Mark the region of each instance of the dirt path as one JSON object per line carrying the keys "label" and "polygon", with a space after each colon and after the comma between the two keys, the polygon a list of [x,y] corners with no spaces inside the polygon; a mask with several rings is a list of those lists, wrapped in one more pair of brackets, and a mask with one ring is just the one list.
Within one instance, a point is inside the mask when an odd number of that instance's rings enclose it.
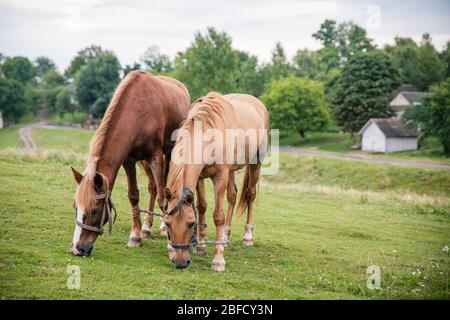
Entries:
{"label": "dirt path", "polygon": [[32,129],[37,126],[35,125],[30,125],[20,129],[18,134],[19,136],[20,141],[21,139],[23,146],[21,147],[27,151],[36,151],[37,147],[37,145],[32,135]]}
{"label": "dirt path", "polygon": [[280,152],[298,155],[302,155],[316,157],[333,158],[354,161],[364,161],[374,163],[386,164],[407,166],[412,167],[428,168],[443,169],[450,170],[450,165],[446,164],[431,163],[399,159],[389,158],[382,158],[372,157],[360,155],[344,154],[332,152],[313,151],[301,149],[285,147],[280,147]]}

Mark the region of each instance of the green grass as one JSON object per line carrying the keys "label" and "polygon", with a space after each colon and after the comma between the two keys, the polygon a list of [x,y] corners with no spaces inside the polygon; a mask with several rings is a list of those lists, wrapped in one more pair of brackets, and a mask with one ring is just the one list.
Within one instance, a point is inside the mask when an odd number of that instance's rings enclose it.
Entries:
{"label": "green grass", "polygon": [[20,130],[21,126],[22,125],[16,125],[1,129],[0,130],[0,149],[20,147],[20,142],[18,138],[18,131]]}
{"label": "green grass", "polygon": [[327,132],[315,132],[307,133],[306,138],[303,139],[298,133],[294,132],[280,137],[280,145],[286,146],[301,147],[318,147],[324,145],[334,144],[348,139],[349,135],[348,134]]}
{"label": "green grass", "polygon": [[437,170],[425,168],[415,168],[382,164],[375,164],[369,163],[334,159],[311,157],[306,157],[287,154],[280,154],[280,172],[274,176],[270,176],[266,178],[269,182],[280,183],[304,183],[316,185],[337,186],[348,189],[351,188],[362,190],[382,191],[402,193],[411,193],[431,195],[450,196],[450,170]]}
{"label": "green grass", "polygon": [[359,154],[363,154],[369,156],[392,158],[396,158],[415,161],[420,161],[442,163],[446,163],[450,164],[450,158],[443,154],[443,148],[437,138],[429,138],[423,139],[420,143],[420,148],[417,150],[401,152],[390,154],[371,154],[353,151],[351,148],[355,143],[351,141],[349,134],[325,132],[316,132],[308,133],[306,139],[302,139],[298,133],[294,132],[280,137],[280,145],[285,146],[289,146],[303,148],[311,148],[329,152]]}
{"label": "green grass", "polygon": [[89,147],[89,142],[95,132],[91,131],[76,129],[45,129],[39,128],[33,130],[32,134],[39,148],[48,149],[58,149],[66,151],[72,151],[78,153],[87,154]]}
{"label": "green grass", "polygon": [[[40,149],[44,147],[57,151],[28,154],[12,149],[0,151],[0,299],[220,299],[419,299],[450,298],[449,283],[449,254],[441,249],[450,243],[450,171],[423,169],[287,155],[282,154],[280,170],[276,176],[262,178],[256,203],[255,222],[255,247],[245,248],[241,243],[245,219],[237,219],[233,222],[232,243],[225,251],[226,269],[225,273],[216,273],[210,269],[214,247],[208,246],[206,257],[192,254],[193,264],[183,272],[173,268],[167,256],[165,240],[159,237],[145,240],[143,248],[131,249],[126,247],[131,222],[125,175],[121,169],[112,196],[118,211],[118,218],[111,236],[103,236],[97,241],[91,258],[74,257],[67,253],[71,241],[74,225],[72,202],[75,185],[70,170],[70,165],[83,170],[82,153],[86,152],[92,132],[77,130],[37,129],[32,132]],[[370,291],[366,286],[366,268],[373,264],[382,267],[381,290]],[[78,265],[81,269],[81,290],[67,290],[67,265]],[[208,238],[212,239],[215,231],[212,215],[213,200],[211,186],[208,181]],[[12,132],[0,131],[0,146],[13,147],[17,130]],[[145,180],[139,172],[142,208],[148,203]]]}
{"label": "green grass", "polygon": [[[0,298],[48,299],[132,299],[240,299],[366,299],[377,298],[390,299],[449,298],[448,279],[449,257],[441,248],[450,244],[450,216],[447,208],[433,211],[416,203],[388,199],[381,201],[344,192],[338,195],[298,191],[285,186],[281,189],[275,184],[261,186],[256,204],[255,223],[255,247],[245,249],[241,243],[244,219],[236,220],[233,225],[232,243],[225,251],[227,270],[219,274],[210,270],[213,247],[208,247],[206,256],[193,256],[193,263],[187,270],[181,271],[173,268],[167,257],[165,240],[158,238],[145,240],[143,248],[131,249],[125,247],[131,225],[124,173],[120,172],[113,195],[119,213],[112,237],[104,236],[98,240],[91,258],[73,257],[67,253],[74,227],[72,201],[75,185],[66,160],[23,158],[1,155],[0,160],[0,220]],[[369,291],[366,286],[366,268],[373,264],[380,266],[382,271],[382,291]],[[66,283],[68,265],[78,265],[81,269],[81,290],[67,290]],[[208,237],[212,237],[214,230],[210,205],[207,215],[209,224]],[[141,198],[142,203],[148,202],[148,195],[143,191]],[[212,204],[211,187],[208,182],[208,201]],[[145,190],[144,179],[140,178],[140,189]]]}

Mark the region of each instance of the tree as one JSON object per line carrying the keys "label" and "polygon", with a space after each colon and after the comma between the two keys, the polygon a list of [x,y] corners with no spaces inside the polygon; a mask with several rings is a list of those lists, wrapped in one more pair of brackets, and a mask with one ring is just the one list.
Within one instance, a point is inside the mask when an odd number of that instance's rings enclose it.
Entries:
{"label": "tree", "polygon": [[127,63],[123,69],[123,78],[129,73],[132,71],[137,70],[141,70],[141,64],[135,62],[133,65],[128,65]]}
{"label": "tree", "polygon": [[445,64],[432,44],[432,40],[430,34],[424,34],[420,47],[410,38],[395,38],[395,46],[388,46],[384,49],[390,56],[395,67],[399,69],[402,82],[412,84],[424,92],[433,84],[443,81],[445,77],[446,69]]}
{"label": "tree", "polygon": [[313,37],[317,40],[321,42],[324,47],[334,47],[336,46],[337,34],[337,25],[336,21],[328,19],[321,24],[320,28],[317,32],[313,34]]}
{"label": "tree", "polygon": [[338,49],[340,58],[344,63],[349,60],[353,56],[362,52],[367,52],[376,48],[372,43],[372,39],[367,38],[367,33],[365,29],[357,25],[350,22],[339,24],[337,35]]}
{"label": "tree", "polygon": [[448,41],[445,46],[443,51],[441,52],[440,56],[442,61],[445,66],[445,75],[446,77],[450,77],[450,41]]}
{"label": "tree", "polygon": [[120,64],[117,58],[114,54],[109,54],[105,55],[102,55],[88,62],[87,65],[81,68],[76,79],[76,96],[80,106],[86,111],[91,113],[96,117],[102,117],[108,105],[114,91],[120,80]]}
{"label": "tree", "polygon": [[[324,58],[332,59],[332,64],[335,64],[336,58],[339,64],[344,64],[353,56],[359,53],[373,50],[375,47],[372,43],[372,39],[367,38],[367,33],[365,29],[351,22],[345,22],[338,24],[336,21],[327,19],[321,25],[319,30],[313,34],[314,38],[322,43],[324,49],[326,49]],[[336,67],[334,66],[328,70]]]}
{"label": "tree", "polygon": [[406,120],[410,120],[418,126],[425,137],[433,136],[439,138],[444,149],[444,153],[448,156],[450,155],[450,77],[442,83],[431,87],[430,94],[424,96],[421,104],[416,105],[407,110],[404,116]]}
{"label": "tree", "polygon": [[21,116],[25,113],[25,109],[24,86],[20,81],[10,78],[0,77],[0,109],[6,122],[14,122],[20,119]]}
{"label": "tree", "polygon": [[345,131],[353,133],[357,132],[370,118],[385,117],[391,116],[392,112],[389,107],[389,102],[391,98],[392,92],[399,84],[398,77],[398,71],[393,66],[388,56],[378,51],[367,53],[361,53],[354,57],[345,65],[332,93],[331,101],[338,124],[343,126]]}
{"label": "tree", "polygon": [[432,85],[443,81],[445,78],[446,69],[444,64],[440,58],[438,53],[432,44],[432,40],[429,34],[424,34],[421,45],[418,50],[418,76],[416,86],[421,89],[425,91]]}
{"label": "tree", "polygon": [[238,66],[239,72],[237,79],[237,90],[240,92],[250,94],[259,97],[263,93],[265,85],[267,81],[266,73],[258,67],[258,61],[256,56],[252,56],[245,52],[237,51],[239,62],[238,61],[239,67]]}
{"label": "tree", "polygon": [[161,53],[158,46],[154,45],[149,46],[142,56],[140,60],[144,65],[147,70],[153,73],[159,74],[164,73],[168,73],[173,71],[173,65],[171,60],[169,56]]}
{"label": "tree", "polygon": [[185,52],[178,54],[175,60],[175,77],[186,84],[193,99],[206,94],[211,91],[216,91],[224,93],[233,92],[237,90],[236,82],[239,74],[238,65],[238,56],[231,46],[232,40],[226,33],[218,32],[213,28],[209,26],[206,36],[196,32],[195,39],[190,46]]}
{"label": "tree", "polygon": [[419,72],[418,69],[419,62],[418,57],[418,47],[416,43],[410,38],[403,38],[395,37],[395,46],[386,46],[385,50],[389,54],[394,65],[400,72],[400,79],[402,83],[410,83],[416,86],[418,85]]}
{"label": "tree", "polygon": [[277,42],[272,52],[271,64],[266,66],[266,71],[271,81],[272,80],[276,80],[287,77],[293,74],[293,70],[287,59],[284,49],[281,43]]}
{"label": "tree", "polygon": [[324,90],[322,84],[313,80],[290,77],[271,82],[268,90],[261,98],[269,109],[272,127],[287,132],[297,131],[303,137],[305,137],[305,132],[314,131],[323,129],[329,124],[330,120],[329,110],[325,99]]}
{"label": "tree", "polygon": [[35,63],[36,76],[40,77],[41,78],[48,72],[52,69],[56,69],[56,66],[54,62],[50,59],[46,57],[41,56],[41,57],[36,58]]}
{"label": "tree", "polygon": [[71,96],[69,90],[65,87],[61,87],[56,97],[55,108],[55,109],[61,117],[65,112],[69,112],[73,113],[75,110],[75,106],[71,101]]}
{"label": "tree", "polygon": [[111,51],[102,49],[101,46],[96,45],[92,45],[79,51],[77,55],[72,60],[69,66],[65,71],[66,77],[71,78],[75,78],[76,74],[82,67],[86,65],[91,61],[97,58],[113,54]]}
{"label": "tree", "polygon": [[5,77],[16,80],[22,83],[26,83],[32,80],[35,75],[35,71],[34,67],[28,58],[19,56],[11,58],[7,57],[1,66],[2,72]]}

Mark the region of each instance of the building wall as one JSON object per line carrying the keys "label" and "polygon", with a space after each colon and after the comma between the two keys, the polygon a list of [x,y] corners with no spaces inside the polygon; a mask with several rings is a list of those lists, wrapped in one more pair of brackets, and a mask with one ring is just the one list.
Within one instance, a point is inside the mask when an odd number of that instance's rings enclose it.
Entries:
{"label": "building wall", "polygon": [[418,146],[417,138],[395,138],[390,137],[386,138],[386,152],[389,153],[404,151],[411,150],[415,150],[419,147]]}
{"label": "building wall", "polygon": [[402,93],[400,93],[390,102],[390,106],[393,107],[408,107],[410,104],[408,100],[404,97]]}
{"label": "building wall", "polygon": [[386,139],[382,131],[373,123],[371,123],[362,134],[362,150],[369,152],[386,152]]}

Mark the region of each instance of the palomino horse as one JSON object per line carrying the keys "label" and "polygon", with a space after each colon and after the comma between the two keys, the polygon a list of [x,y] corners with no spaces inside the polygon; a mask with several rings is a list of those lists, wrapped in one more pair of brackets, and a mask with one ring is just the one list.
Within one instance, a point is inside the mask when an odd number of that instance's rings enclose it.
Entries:
{"label": "palomino horse", "polygon": [[[259,178],[261,162],[267,150],[269,123],[269,114],[264,104],[255,97],[243,94],[231,94],[223,96],[212,91],[205,97],[198,99],[193,105],[187,119],[183,124],[178,134],[176,143],[172,153],[167,183],[165,191],[164,218],[168,233],[170,248],[169,256],[176,268],[186,268],[190,263],[189,248],[194,247],[198,253],[204,253],[205,237],[205,216],[206,206],[204,185],[202,179],[211,178],[214,186],[215,204],[213,217],[216,228],[215,255],[211,265],[214,270],[221,271],[225,270],[224,250],[230,230],[236,188],[234,182],[234,172],[246,166],[246,169],[238,209],[240,213],[247,209],[247,222],[245,227],[244,244],[248,246],[253,245],[253,224],[252,209],[256,194],[256,186]],[[224,217],[224,195],[227,188],[229,204],[227,218]],[[193,201],[193,189],[197,187],[197,197],[198,221]],[[227,139],[223,140],[225,134]]]}
{"label": "palomino horse", "polygon": [[172,132],[178,128],[189,112],[190,97],[186,87],[176,80],[168,77],[156,76],[140,71],[133,71],[120,83],[97,131],[91,142],[86,170],[84,176],[72,168],[73,174],[78,186],[75,196],[76,222],[71,251],[74,255],[90,255],[94,242],[103,231],[103,225],[108,222],[111,232],[112,222],[111,212],[113,208],[110,197],[119,168],[123,165],[128,181],[128,196],[132,209],[132,228],[128,243],[129,248],[141,246],[143,237],[149,234],[153,221],[153,216],[150,212],[145,216],[144,225],[141,225],[139,205],[139,193],[136,177],[136,162],[140,161],[149,180],[148,188],[151,195],[149,207],[149,211],[154,211],[155,197],[161,209],[164,201],[163,193],[165,183],[164,154],[168,160],[174,143],[171,139]]}

